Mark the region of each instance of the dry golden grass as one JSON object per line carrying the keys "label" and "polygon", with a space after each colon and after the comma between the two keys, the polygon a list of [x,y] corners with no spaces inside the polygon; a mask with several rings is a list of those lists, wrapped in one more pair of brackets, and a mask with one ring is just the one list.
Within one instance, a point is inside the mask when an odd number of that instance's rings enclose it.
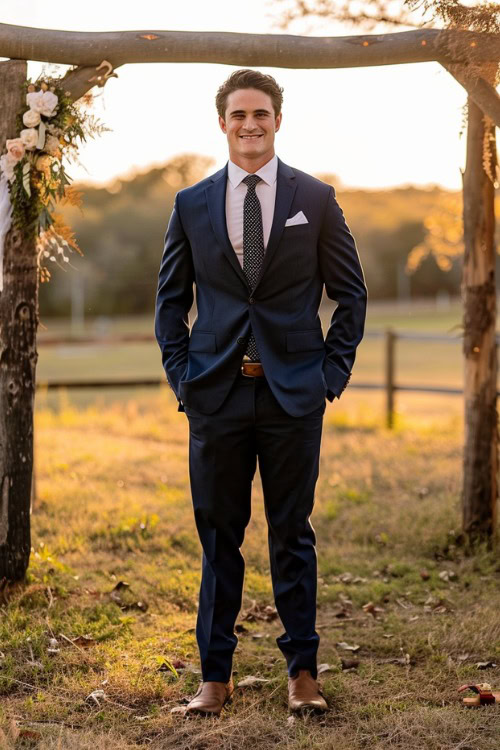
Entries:
{"label": "dry golden grass", "polygon": [[[185,720],[171,711],[196,690],[200,676],[194,631],[201,558],[190,502],[187,463],[187,419],[177,412],[170,392],[166,389],[122,404],[100,403],[81,412],[64,396],[56,414],[38,398],[36,418],[37,499],[33,516],[33,550],[27,583],[11,588],[0,619],[1,750],[29,747],[41,750],[130,750],[141,747],[210,750],[217,748],[315,750],[401,749],[411,750],[498,750],[500,731],[500,706],[465,710],[456,689],[467,681],[488,681],[500,689],[500,668],[477,669],[477,662],[500,663],[500,603],[498,550],[479,549],[471,556],[459,543],[462,424],[460,399],[399,395],[395,430],[384,428],[382,395],[351,390],[327,408],[313,522],[317,534],[319,567],[318,626],[321,637],[319,661],[330,666],[319,677],[331,708],[326,716],[290,720],[286,707],[286,666],[274,640],[282,631],[279,620],[246,622],[234,660],[235,680],[251,674],[270,680],[259,688],[239,688],[220,720]],[[258,605],[272,604],[262,492],[257,480],[253,500],[253,515],[242,550],[247,563],[243,614],[255,599]],[[189,666],[176,675],[167,665],[179,661]],[[354,655],[338,646],[341,641],[360,646]],[[350,672],[342,667],[346,657],[360,662]],[[130,585],[112,592],[120,580]]]}

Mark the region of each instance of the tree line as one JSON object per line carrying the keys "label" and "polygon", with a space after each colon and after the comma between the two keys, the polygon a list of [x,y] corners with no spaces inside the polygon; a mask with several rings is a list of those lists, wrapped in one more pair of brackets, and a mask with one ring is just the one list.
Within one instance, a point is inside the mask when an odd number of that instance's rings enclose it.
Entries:
{"label": "tree line", "polygon": [[[180,154],[164,164],[128,178],[117,179],[104,188],[74,183],[82,193],[82,209],[70,205],[59,208],[67,224],[71,226],[84,257],[73,253],[70,263],[53,270],[51,281],[40,285],[40,307],[42,315],[64,316],[70,313],[72,287],[79,284],[83,289],[85,315],[144,314],[153,312],[159,266],[166,229],[177,190],[192,184],[215,170],[213,159],[198,154]],[[357,242],[371,299],[409,299],[413,297],[432,297],[441,292],[459,295],[462,258],[461,231],[452,234],[457,240],[448,242],[444,264],[443,253],[420,251],[417,262],[409,262],[415,249],[424,246],[433,218],[442,216],[451,195],[456,201],[455,216],[447,219],[461,228],[461,193],[451,193],[436,186],[429,188],[405,187],[381,190],[343,189],[340,179],[333,174],[319,174],[319,178],[333,185],[349,226]],[[500,190],[497,200],[500,210]]]}

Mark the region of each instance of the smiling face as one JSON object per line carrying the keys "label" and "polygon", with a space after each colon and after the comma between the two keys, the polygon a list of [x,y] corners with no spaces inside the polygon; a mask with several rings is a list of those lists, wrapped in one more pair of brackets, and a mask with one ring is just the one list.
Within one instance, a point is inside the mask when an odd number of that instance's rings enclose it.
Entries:
{"label": "smiling face", "polygon": [[282,113],[275,117],[271,97],[264,92],[253,88],[235,90],[227,96],[225,119],[219,116],[219,124],[222,130],[227,136],[230,160],[250,173],[254,173],[270,160],[274,155],[274,144],[275,134],[279,129],[282,117]]}

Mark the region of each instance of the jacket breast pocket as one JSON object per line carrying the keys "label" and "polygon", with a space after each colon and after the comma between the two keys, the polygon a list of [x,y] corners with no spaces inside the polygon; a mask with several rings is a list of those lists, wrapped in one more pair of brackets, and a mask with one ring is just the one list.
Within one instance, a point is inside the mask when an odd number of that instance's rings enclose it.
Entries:
{"label": "jacket breast pocket", "polygon": [[286,338],[286,351],[292,353],[297,352],[321,350],[325,348],[323,334],[321,329],[314,329],[300,331],[288,332]]}
{"label": "jacket breast pocket", "polygon": [[215,333],[209,332],[195,331],[191,333],[189,341],[188,350],[191,351],[213,353],[217,352],[216,341],[216,337]]}

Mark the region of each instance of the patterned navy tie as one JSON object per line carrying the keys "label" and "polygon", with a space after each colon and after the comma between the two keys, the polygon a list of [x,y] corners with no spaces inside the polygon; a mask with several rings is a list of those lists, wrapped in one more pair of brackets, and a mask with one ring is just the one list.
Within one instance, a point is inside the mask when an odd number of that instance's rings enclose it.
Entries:
{"label": "patterned navy tie", "polygon": [[[259,277],[264,256],[264,249],[263,228],[261,206],[259,199],[256,193],[256,185],[262,179],[257,175],[251,174],[242,179],[248,189],[244,200],[243,215],[243,271],[253,291]],[[254,335],[251,333],[247,346],[246,353],[250,360],[258,363],[260,359]]]}

